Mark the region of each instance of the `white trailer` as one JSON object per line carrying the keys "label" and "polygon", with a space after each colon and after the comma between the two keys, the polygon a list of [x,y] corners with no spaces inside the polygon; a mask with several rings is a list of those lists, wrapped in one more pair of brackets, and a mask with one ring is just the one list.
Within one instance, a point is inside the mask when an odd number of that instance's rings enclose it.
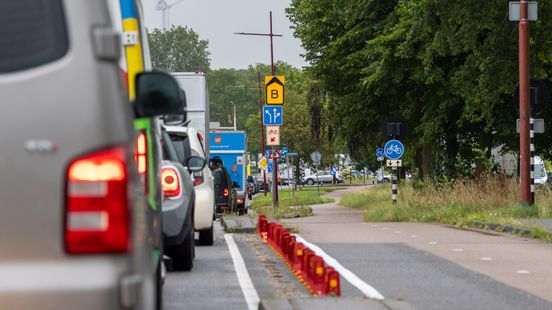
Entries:
{"label": "white trailer", "polygon": [[173,75],[177,81],[179,85],[184,91],[186,95],[186,106],[185,111],[189,122],[188,126],[196,129],[203,137],[203,141],[206,157],[209,158],[210,143],[210,139],[209,135],[210,131],[209,124],[209,99],[208,90],[205,73],[200,71],[195,72],[172,72],[171,75]]}

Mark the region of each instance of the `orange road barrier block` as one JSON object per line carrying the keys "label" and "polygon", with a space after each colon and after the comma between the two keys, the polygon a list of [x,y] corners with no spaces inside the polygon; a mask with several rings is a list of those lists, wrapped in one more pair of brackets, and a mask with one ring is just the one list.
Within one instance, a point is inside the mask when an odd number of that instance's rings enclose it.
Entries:
{"label": "orange road barrier block", "polygon": [[315,295],[323,295],[327,294],[327,283],[325,282],[326,274],[326,267],[322,257],[315,255],[311,260],[312,266],[310,271],[311,277],[311,282],[310,280],[311,287]]}
{"label": "orange road barrier block", "polygon": [[295,236],[291,234],[288,230],[281,225],[273,222],[268,222],[265,215],[259,215],[258,220],[257,232],[261,237],[263,242],[267,244],[274,252],[309,290],[313,295],[320,296],[326,295],[341,296],[340,285],[340,275],[334,268],[325,264],[324,259],[302,243],[297,241]]}
{"label": "orange road barrier block", "polygon": [[340,276],[338,272],[332,267],[326,267],[327,281],[327,290],[326,294],[331,294],[337,296],[341,296],[340,289]]}

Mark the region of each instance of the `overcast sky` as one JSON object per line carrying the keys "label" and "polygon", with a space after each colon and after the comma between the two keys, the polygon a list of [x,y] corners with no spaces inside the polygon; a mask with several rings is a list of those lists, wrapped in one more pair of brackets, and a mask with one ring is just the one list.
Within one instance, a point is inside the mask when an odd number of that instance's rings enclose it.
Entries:
{"label": "overcast sky", "polygon": [[[274,61],[282,60],[298,68],[308,65],[300,55],[304,53],[299,39],[294,38],[290,28],[291,24],[285,14],[285,8],[289,6],[291,0],[186,0],[170,8],[170,24],[188,26],[198,33],[201,39],[208,39],[212,68],[245,68],[251,64],[259,63],[270,64],[270,41],[268,37],[234,35],[233,32],[246,32],[269,33],[269,12],[272,11],[273,17],[273,32],[284,36],[274,38]],[[162,12],[155,10],[156,0],[142,0],[147,28],[162,28]],[[176,2],[176,0],[166,0],[169,5]]]}

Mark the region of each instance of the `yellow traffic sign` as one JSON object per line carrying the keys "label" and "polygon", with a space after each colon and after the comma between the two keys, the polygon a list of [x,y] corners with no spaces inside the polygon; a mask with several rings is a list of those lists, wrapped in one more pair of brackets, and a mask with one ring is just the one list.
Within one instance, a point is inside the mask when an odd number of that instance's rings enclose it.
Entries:
{"label": "yellow traffic sign", "polygon": [[266,100],[266,105],[284,105],[285,85],[285,76],[265,76]]}
{"label": "yellow traffic sign", "polygon": [[258,166],[264,170],[267,170],[268,166],[268,164],[267,160],[265,156],[263,156],[259,159],[258,164]]}

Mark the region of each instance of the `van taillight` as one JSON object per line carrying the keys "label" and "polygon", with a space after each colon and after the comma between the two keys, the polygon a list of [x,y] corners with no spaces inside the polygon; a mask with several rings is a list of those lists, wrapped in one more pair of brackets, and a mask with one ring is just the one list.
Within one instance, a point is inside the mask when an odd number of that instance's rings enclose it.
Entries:
{"label": "van taillight", "polygon": [[129,251],[130,229],[130,212],[128,204],[128,178],[126,170],[127,164],[126,152],[124,148],[118,147],[93,153],[74,160],[70,165],[67,172],[65,223],[65,250],[71,254],[112,253],[122,253]]}
{"label": "van taillight", "polygon": [[141,131],[137,138],[135,149],[135,159],[137,166],[140,179],[144,187],[144,191],[147,195],[148,192],[147,179],[147,172],[148,168],[147,161],[147,139],[146,132]]}
{"label": "van taillight", "polygon": [[224,189],[224,194],[222,194],[226,197],[229,196],[229,192],[228,189]]}
{"label": "van taillight", "polygon": [[161,178],[163,193],[165,198],[171,198],[178,197],[181,191],[180,187],[180,183],[179,176],[177,172],[174,168],[170,167],[163,167],[161,171]]}

